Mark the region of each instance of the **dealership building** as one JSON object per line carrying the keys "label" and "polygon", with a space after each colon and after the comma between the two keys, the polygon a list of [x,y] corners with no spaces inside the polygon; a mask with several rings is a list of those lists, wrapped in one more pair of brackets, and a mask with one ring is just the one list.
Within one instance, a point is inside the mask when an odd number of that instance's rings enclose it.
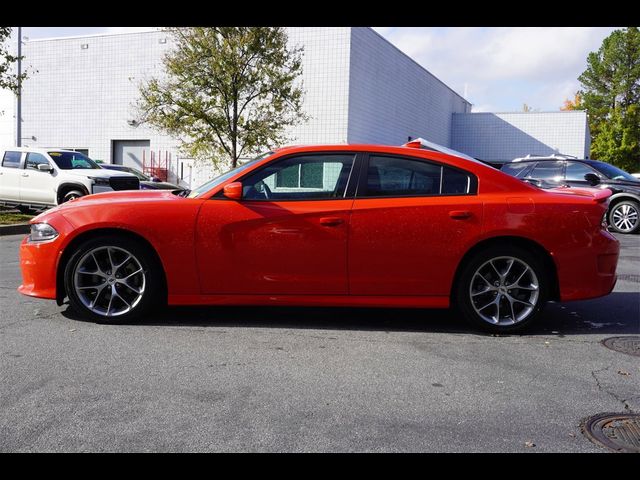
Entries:
{"label": "dealership building", "polygon": [[[411,138],[421,137],[488,162],[499,163],[528,154],[560,153],[583,157],[588,156],[590,136],[585,112],[473,113],[468,101],[369,27],[287,27],[290,45],[304,47],[303,61],[304,111],[310,119],[287,130],[290,144],[321,144],[370,143],[399,145]],[[211,167],[181,156],[177,140],[139,123],[134,106],[139,95],[138,88],[143,81],[163,75],[162,57],[172,48],[172,38],[166,32],[153,32],[72,37],[26,41],[23,45],[24,64],[34,72],[23,85],[21,138],[23,146],[72,148],[86,152],[94,159],[146,168],[152,159],[167,162],[169,179],[190,187],[202,183],[214,173]],[[5,94],[0,100],[0,109],[6,112],[0,119],[0,142],[15,144],[15,107]]]}

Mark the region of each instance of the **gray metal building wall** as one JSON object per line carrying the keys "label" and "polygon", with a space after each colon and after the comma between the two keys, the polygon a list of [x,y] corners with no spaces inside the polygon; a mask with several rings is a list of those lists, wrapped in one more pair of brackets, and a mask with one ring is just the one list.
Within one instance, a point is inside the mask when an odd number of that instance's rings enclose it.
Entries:
{"label": "gray metal building wall", "polygon": [[351,55],[349,85],[349,122],[348,143],[373,143],[397,145],[406,142],[408,137],[421,137],[445,146],[451,146],[451,113],[463,113],[471,111],[471,104],[372,29],[363,27],[353,27],[351,31]]}
{"label": "gray metal building wall", "polygon": [[452,114],[452,148],[482,160],[497,162],[502,162],[530,154],[546,155],[556,153],[561,153],[583,158],[587,157],[589,153],[590,138],[587,120],[587,113],[583,111],[560,111],[556,112],[482,113]]}

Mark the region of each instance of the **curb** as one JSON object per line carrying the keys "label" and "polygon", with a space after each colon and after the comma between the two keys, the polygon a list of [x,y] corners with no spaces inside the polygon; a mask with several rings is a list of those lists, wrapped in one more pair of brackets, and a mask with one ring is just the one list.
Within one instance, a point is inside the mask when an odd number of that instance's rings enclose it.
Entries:
{"label": "curb", "polygon": [[0,226],[0,236],[11,235],[24,234],[28,234],[30,231],[30,224],[26,223],[26,224],[1,225]]}

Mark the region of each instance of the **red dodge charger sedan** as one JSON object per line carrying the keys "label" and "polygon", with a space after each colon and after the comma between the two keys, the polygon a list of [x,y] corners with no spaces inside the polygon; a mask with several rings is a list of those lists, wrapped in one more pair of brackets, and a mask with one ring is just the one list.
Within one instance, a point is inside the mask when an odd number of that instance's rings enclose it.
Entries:
{"label": "red dodge charger sedan", "polygon": [[469,322],[492,332],[512,332],[532,324],[548,300],[568,301],[608,295],[615,285],[619,244],[602,223],[610,190],[569,189],[541,190],[482,163],[409,144],[401,147],[366,145],[287,147],[254,159],[190,192],[152,191],[125,191],[89,195],[47,211],[32,220],[31,233],[21,244],[22,294],[57,300],[60,305],[67,296],[73,309],[98,322],[126,322],[159,305],[251,305],[346,306],[456,308]]}

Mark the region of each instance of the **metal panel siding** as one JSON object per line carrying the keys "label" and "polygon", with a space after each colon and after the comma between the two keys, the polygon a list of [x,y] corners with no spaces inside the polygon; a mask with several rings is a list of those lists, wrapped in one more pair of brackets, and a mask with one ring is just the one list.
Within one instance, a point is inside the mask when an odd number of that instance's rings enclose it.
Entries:
{"label": "metal panel siding", "polygon": [[529,154],[547,155],[554,153],[561,153],[583,158],[588,154],[589,134],[586,111],[572,111],[568,112],[558,111],[559,112],[481,113],[454,114],[452,122],[452,148],[482,160],[501,162]]}
{"label": "metal panel siding", "polygon": [[351,31],[351,56],[349,86],[349,126],[348,143],[374,143],[396,145],[406,142],[408,137],[421,137],[445,146],[451,146],[451,113],[470,111],[470,104],[438,79],[370,28],[366,27],[353,27]]}

